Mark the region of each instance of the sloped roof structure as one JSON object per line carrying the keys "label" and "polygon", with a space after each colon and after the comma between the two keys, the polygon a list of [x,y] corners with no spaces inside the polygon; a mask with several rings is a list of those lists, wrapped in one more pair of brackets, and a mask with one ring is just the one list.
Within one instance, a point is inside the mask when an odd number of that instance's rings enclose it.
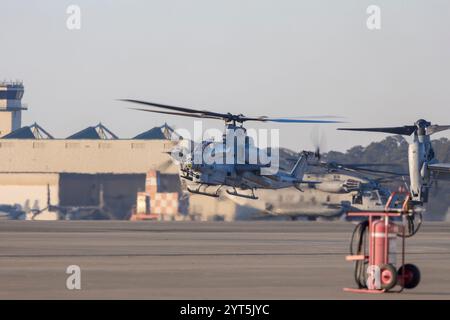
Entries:
{"label": "sloped roof structure", "polygon": [[102,124],[100,123],[96,126],[91,126],[84,129],[66,138],[67,139],[78,139],[99,140],[107,140],[118,139],[118,137]]}
{"label": "sloped roof structure", "polygon": [[53,139],[53,136],[36,123],[32,124],[34,125],[29,126],[25,126],[11,132],[3,137],[1,138],[4,139]]}
{"label": "sloped roof structure", "polygon": [[169,126],[168,126],[166,122],[163,126],[155,127],[136,136],[132,139],[153,140],[170,140],[175,137],[179,139],[183,138],[175,132],[174,129]]}

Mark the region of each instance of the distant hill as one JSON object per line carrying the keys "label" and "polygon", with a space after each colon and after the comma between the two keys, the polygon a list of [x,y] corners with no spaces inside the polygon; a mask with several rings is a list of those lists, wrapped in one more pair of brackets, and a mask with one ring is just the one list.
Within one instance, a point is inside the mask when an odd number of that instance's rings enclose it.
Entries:
{"label": "distant hill", "polygon": [[[351,148],[345,152],[330,151],[322,155],[323,160],[328,161],[335,161],[343,164],[356,163],[380,163],[399,164],[398,171],[408,172],[408,143],[404,137],[399,136],[390,136],[379,142],[374,142],[365,147],[359,145]],[[440,181],[434,184],[430,191],[430,196],[427,208],[427,220],[441,220],[450,208],[450,182],[444,182]],[[441,162],[450,163],[450,140],[446,138],[431,141],[437,158]],[[291,168],[293,159],[298,156],[297,153],[287,149],[280,149],[280,164],[281,168]],[[402,183],[398,182],[387,185],[393,191]],[[381,170],[388,170],[392,171],[392,167],[376,167]]]}

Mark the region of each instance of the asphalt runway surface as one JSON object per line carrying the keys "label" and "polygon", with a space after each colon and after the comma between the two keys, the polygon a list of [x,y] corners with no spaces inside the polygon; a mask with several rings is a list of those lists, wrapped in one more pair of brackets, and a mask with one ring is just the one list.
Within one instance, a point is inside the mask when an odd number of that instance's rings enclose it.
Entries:
{"label": "asphalt runway surface", "polygon": [[[353,224],[345,222],[280,222],[276,221],[240,222],[140,222],[116,221],[0,221],[0,299],[423,299],[450,299],[450,224],[425,222],[418,234],[407,241],[407,261],[420,267],[423,279],[417,288],[398,294],[367,295],[343,292],[341,288],[354,286],[352,263],[346,261]],[[81,270],[81,290],[69,290],[66,286],[67,277],[66,270],[69,265],[78,265]]]}

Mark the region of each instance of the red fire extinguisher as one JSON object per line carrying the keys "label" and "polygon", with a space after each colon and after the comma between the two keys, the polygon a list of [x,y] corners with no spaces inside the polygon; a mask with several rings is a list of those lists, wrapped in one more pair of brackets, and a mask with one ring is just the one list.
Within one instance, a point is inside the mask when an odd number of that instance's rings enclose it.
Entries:
{"label": "red fire extinguisher", "polygon": [[369,268],[371,275],[368,282],[368,286],[374,289],[384,289],[388,290],[395,286],[397,282],[396,258],[397,250],[397,239],[398,227],[396,224],[385,219],[379,219],[372,221],[370,237],[371,237],[369,253]]}
{"label": "red fire extinguisher", "polygon": [[372,222],[371,234],[373,246],[374,246],[372,253],[373,260],[372,264],[379,266],[385,264],[389,264],[396,265],[397,244],[397,240],[398,226],[392,222],[388,222],[384,219],[380,219]]}

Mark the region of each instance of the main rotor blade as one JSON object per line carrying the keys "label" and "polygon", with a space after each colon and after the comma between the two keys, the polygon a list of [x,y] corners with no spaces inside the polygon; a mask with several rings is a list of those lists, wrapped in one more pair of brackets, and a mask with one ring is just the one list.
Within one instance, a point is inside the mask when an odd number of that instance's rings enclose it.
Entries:
{"label": "main rotor blade", "polygon": [[120,99],[120,101],[122,101],[140,104],[152,106],[154,107],[166,109],[175,111],[188,113],[192,114],[207,115],[215,117],[224,118],[226,118],[230,115],[226,114],[218,113],[205,110],[198,110],[190,108],[180,107],[167,105],[156,103],[138,100],[130,99]]}
{"label": "main rotor blade", "polygon": [[[230,113],[221,113],[213,112],[205,110],[200,110],[189,108],[173,106],[139,100],[129,99],[119,99],[122,101],[134,103],[151,106],[164,109],[172,110],[178,113],[165,113],[168,114],[180,115],[189,116],[186,114],[197,115],[193,117],[200,117],[207,118],[204,116],[214,117],[211,119],[222,119],[226,121],[235,121],[239,122],[250,121],[271,122],[288,123],[341,123],[341,121],[325,120],[313,120],[290,118],[270,118],[265,116],[257,117],[247,117],[243,115],[234,115]],[[142,111],[145,111],[145,109],[138,109]],[[156,112],[154,111],[148,111],[151,112]]]}
{"label": "main rotor blade", "polygon": [[427,134],[429,135],[442,131],[450,129],[450,125],[430,125],[426,130]]}
{"label": "main rotor blade", "polygon": [[395,127],[375,128],[338,128],[337,130],[355,131],[359,131],[378,132],[387,133],[403,135],[408,135],[408,136],[415,132],[418,128],[415,126],[404,126],[402,127]]}
{"label": "main rotor blade", "polygon": [[268,122],[289,123],[343,123],[342,121],[328,120],[312,120],[304,119],[284,118],[274,118],[263,117],[259,118],[249,118],[245,120],[250,121],[257,121]]}
{"label": "main rotor blade", "polygon": [[316,118],[323,119],[342,119],[346,118],[342,116],[328,115],[311,115],[303,116],[299,115],[301,116],[284,117],[284,118],[289,119],[318,119]]}
{"label": "main rotor blade", "polygon": [[134,110],[156,113],[165,114],[183,116],[187,117],[200,118],[215,119],[222,120],[222,118],[209,116],[207,115],[194,114],[178,112],[163,111],[146,109],[140,108],[128,108]]}

